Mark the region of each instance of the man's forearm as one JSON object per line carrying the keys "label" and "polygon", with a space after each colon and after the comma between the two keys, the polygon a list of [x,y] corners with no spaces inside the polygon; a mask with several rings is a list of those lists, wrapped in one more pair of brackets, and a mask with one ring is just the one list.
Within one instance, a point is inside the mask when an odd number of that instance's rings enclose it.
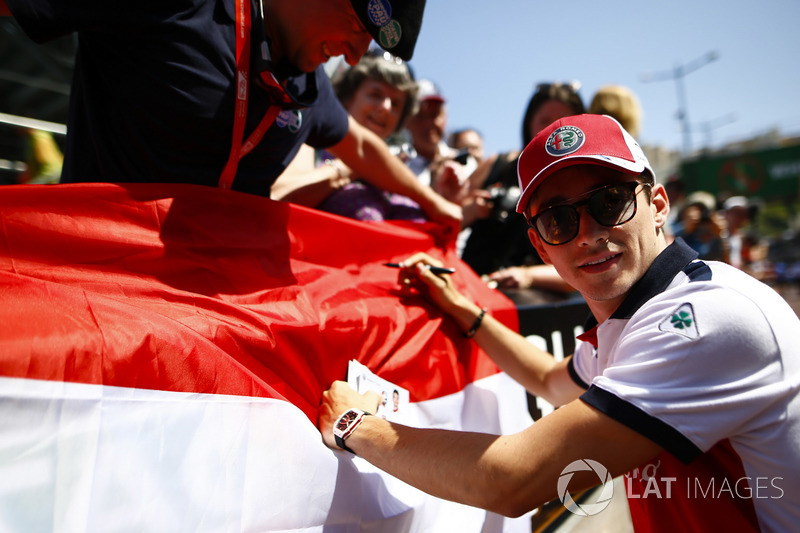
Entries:
{"label": "man's forearm", "polygon": [[[473,339],[492,359],[500,368],[534,395],[542,397],[555,405],[561,405],[578,397],[582,390],[573,383],[563,367],[566,363],[556,362],[551,354],[539,349],[516,332],[494,318],[490,314],[486,314],[475,334]],[[459,324],[461,330],[467,332],[472,326],[482,309],[465,298],[461,298],[445,311]]]}
{"label": "man's forearm", "polygon": [[[376,416],[366,416],[345,438],[345,445],[372,464],[422,490],[439,497],[508,514],[521,513],[531,508],[531,491],[545,491],[546,483],[536,487],[530,478],[531,468],[538,468],[536,459],[527,462],[524,469],[519,463],[526,456],[525,441],[520,434],[508,437],[434,429],[419,429],[392,423]],[[323,439],[328,446],[338,449],[333,429],[342,415],[352,408],[374,413],[381,397],[371,391],[361,396],[347,382],[336,381],[323,393],[318,422]],[[549,493],[537,494],[534,499],[552,497]]]}
{"label": "man's forearm", "polygon": [[[510,491],[514,490],[514,465],[500,457],[511,449],[510,437],[432,429],[420,429],[391,423],[378,417],[372,416],[367,418],[346,442],[357,454],[376,466],[407,483],[435,496],[511,516],[518,515],[528,510],[511,505]],[[540,504],[547,500],[548,496],[543,495]]]}
{"label": "man's forearm", "polygon": [[[565,467],[578,459],[591,458],[605,465],[613,478],[653,458],[663,450],[657,444],[630,428],[578,400],[569,403],[519,433],[501,436],[478,433],[408,427],[389,422],[376,416],[367,416],[346,439],[346,445],[357,454],[384,471],[432,495],[489,510],[508,516],[518,516],[556,497],[557,485]],[[333,427],[338,417],[352,407],[372,411],[380,400],[377,394],[358,395],[346,382],[335,382],[323,395],[319,423],[323,438],[328,446],[336,448]],[[574,475],[571,485],[577,490],[597,484],[597,475],[591,471]]]}

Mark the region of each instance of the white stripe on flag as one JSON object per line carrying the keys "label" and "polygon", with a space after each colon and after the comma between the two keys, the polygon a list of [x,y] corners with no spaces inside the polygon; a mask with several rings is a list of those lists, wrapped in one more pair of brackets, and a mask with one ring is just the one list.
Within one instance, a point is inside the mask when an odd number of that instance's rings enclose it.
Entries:
{"label": "white stripe on flag", "polygon": [[[235,396],[180,393],[0,377],[0,531],[205,532],[278,531],[373,532],[414,531],[530,531],[530,516],[514,520],[429,496],[376,469],[353,455],[326,449],[314,425],[294,405],[280,400]],[[502,373],[468,385],[461,393],[411,405],[416,424],[495,433],[514,433],[532,423],[527,415],[524,390]]]}

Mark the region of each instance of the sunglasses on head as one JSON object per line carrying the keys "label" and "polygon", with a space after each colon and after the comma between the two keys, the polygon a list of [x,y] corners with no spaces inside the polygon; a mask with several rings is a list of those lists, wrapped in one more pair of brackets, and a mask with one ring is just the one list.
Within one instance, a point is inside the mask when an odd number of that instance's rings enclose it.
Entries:
{"label": "sunglasses on head", "polygon": [[535,229],[542,240],[546,243],[553,246],[567,243],[576,237],[579,231],[580,216],[576,208],[585,205],[590,216],[599,224],[606,227],[612,227],[621,225],[631,220],[636,214],[636,197],[638,184],[648,185],[639,181],[631,181],[623,183],[608,185],[588,192],[577,198],[583,198],[575,202],[558,204],[547,208],[527,220],[528,224]]}

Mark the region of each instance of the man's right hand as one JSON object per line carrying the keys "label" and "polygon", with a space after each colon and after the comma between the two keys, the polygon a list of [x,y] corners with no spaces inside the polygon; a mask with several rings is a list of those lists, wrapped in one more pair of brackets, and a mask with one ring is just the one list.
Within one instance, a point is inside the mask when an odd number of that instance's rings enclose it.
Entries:
{"label": "man's right hand", "polygon": [[451,275],[443,274],[434,274],[427,266],[448,266],[424,253],[417,253],[403,261],[403,266],[398,275],[398,280],[404,293],[408,293],[415,289],[424,295],[433,303],[463,327],[467,328],[474,320],[474,314],[480,311],[479,307],[458,291],[452,281]]}

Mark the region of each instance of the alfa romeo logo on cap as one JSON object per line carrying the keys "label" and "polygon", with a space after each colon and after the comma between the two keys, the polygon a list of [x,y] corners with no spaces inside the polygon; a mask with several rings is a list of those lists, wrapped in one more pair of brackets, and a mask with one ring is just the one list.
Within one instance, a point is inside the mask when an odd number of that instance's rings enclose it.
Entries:
{"label": "alfa romeo logo on cap", "polygon": [[553,131],[548,138],[545,144],[545,148],[548,154],[555,156],[563,156],[575,152],[584,144],[585,136],[582,130],[574,126],[562,126]]}

